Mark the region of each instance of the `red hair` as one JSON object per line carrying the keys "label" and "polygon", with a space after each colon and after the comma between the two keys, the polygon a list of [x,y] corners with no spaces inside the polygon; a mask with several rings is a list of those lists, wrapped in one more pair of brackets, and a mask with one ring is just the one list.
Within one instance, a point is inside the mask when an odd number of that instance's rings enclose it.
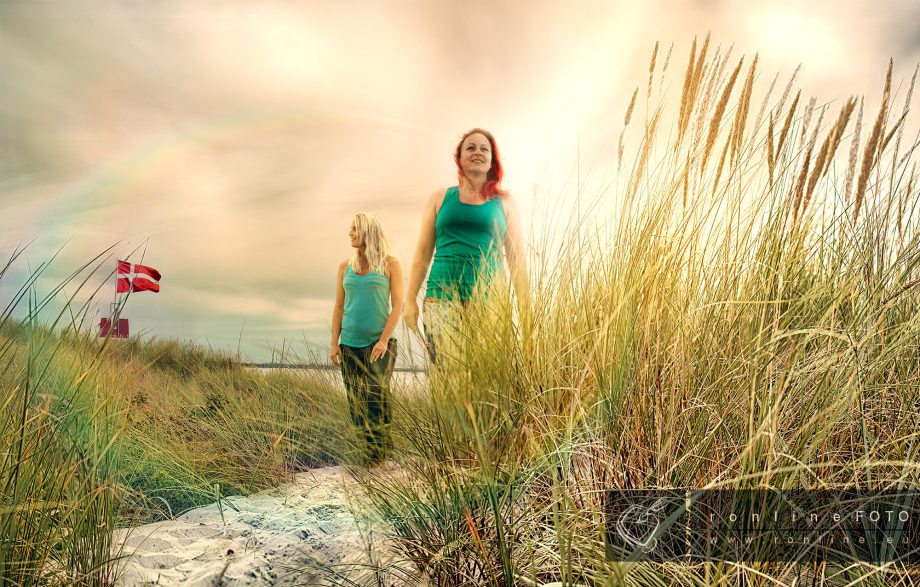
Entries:
{"label": "red hair", "polygon": [[478,128],[474,128],[463,135],[455,150],[454,159],[458,169],[458,179],[461,186],[463,184],[464,174],[460,164],[460,160],[463,143],[472,134],[481,134],[486,137],[489,142],[492,153],[492,158],[491,167],[487,174],[486,181],[481,190],[483,197],[490,199],[497,196],[503,196],[507,193],[500,186],[503,176],[503,169],[496,142],[492,134],[484,129]]}

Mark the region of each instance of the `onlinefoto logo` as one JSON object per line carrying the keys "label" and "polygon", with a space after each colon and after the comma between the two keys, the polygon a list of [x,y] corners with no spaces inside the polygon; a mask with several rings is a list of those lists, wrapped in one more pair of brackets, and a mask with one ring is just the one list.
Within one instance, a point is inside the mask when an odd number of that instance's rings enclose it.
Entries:
{"label": "onlinefoto logo", "polygon": [[679,560],[747,562],[821,561],[919,564],[920,560],[920,496],[917,489],[871,492],[855,489],[829,490],[770,490],[704,490],[671,489],[667,490],[610,490],[606,497],[606,548],[608,559],[615,561],[649,560],[659,562]]}
{"label": "onlinefoto logo", "polygon": [[657,549],[660,538],[666,535],[673,523],[684,513],[684,499],[680,496],[673,497],[657,497],[649,506],[631,505],[616,518],[616,529],[619,536],[626,544],[646,554]]}
{"label": "onlinefoto logo", "polygon": [[665,561],[683,557],[686,551],[685,531],[686,527],[686,492],[682,490],[628,490],[624,491],[608,491],[606,503],[607,535],[607,555],[610,560],[632,561],[639,560]]}

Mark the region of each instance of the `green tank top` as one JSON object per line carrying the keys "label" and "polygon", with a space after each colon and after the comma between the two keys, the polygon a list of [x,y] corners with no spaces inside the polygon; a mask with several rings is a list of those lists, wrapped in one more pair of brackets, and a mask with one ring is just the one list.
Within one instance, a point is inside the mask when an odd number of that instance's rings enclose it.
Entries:
{"label": "green tank top", "polygon": [[470,300],[479,278],[490,279],[501,267],[501,252],[507,227],[504,207],[500,197],[494,197],[482,204],[466,204],[460,200],[458,185],[447,189],[443,202],[438,212],[435,223],[435,246],[434,259],[427,283],[426,296],[431,298]]}
{"label": "green tank top", "polygon": [[357,275],[348,264],[343,277],[343,287],[345,291],[344,311],[339,343],[353,347],[364,347],[375,344],[384,330],[391,308],[389,303],[390,291],[390,283],[386,276],[372,271],[364,275]]}

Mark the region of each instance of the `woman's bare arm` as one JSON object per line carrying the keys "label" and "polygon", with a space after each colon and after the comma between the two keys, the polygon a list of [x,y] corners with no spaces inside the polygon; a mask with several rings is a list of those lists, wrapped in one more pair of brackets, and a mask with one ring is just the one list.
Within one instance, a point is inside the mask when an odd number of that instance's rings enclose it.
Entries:
{"label": "woman's bare arm", "polygon": [[338,270],[336,286],[336,299],[333,311],[332,320],[332,337],[330,346],[331,350],[331,358],[334,364],[339,364],[339,342],[344,311],[345,291],[344,292],[343,280],[348,261],[346,260],[341,263]]}
{"label": "woman's bare arm", "polygon": [[410,270],[408,290],[406,295],[405,312],[405,321],[407,326],[417,333],[418,326],[418,297],[421,286],[430,266],[435,247],[435,224],[437,213],[443,198],[443,191],[439,190],[433,193],[426,202],[423,212],[420,234]]}
{"label": "woman's bare arm", "polygon": [[506,219],[505,252],[515,291],[520,302],[529,303],[530,295],[530,286],[525,254],[525,243],[523,237],[519,210],[516,200],[509,195],[504,200]]}
{"label": "woman's bare arm", "polygon": [[395,257],[390,257],[387,264],[387,276],[390,282],[391,310],[383,331],[380,337],[380,341],[386,343],[395,330],[399,320],[402,314],[404,301],[404,293],[403,272],[399,260]]}

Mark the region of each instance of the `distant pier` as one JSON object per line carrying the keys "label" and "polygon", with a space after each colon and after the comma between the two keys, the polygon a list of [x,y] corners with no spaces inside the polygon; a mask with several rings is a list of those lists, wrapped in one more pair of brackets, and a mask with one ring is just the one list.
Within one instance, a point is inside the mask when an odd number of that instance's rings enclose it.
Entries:
{"label": "distant pier", "polygon": [[[341,368],[328,363],[303,363],[299,364],[285,363],[257,363],[243,362],[241,366],[248,367],[266,369],[283,369],[306,370],[316,370],[337,371]],[[424,373],[427,371],[423,368],[410,366],[399,366],[394,368],[394,372]]]}

